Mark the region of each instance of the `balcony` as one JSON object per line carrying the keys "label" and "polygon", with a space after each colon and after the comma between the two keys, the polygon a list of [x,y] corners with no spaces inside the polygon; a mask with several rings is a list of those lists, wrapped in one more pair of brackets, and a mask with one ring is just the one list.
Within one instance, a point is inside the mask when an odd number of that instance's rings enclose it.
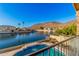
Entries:
{"label": "balcony", "polygon": [[[78,49],[79,42],[78,44],[79,40],[79,37],[78,36],[74,36],[72,37],[67,39],[63,41],[57,43],[48,47],[42,49],[38,51],[28,54],[28,56],[78,56],[79,54],[79,47]],[[46,51],[47,51],[47,52],[46,53]]]}

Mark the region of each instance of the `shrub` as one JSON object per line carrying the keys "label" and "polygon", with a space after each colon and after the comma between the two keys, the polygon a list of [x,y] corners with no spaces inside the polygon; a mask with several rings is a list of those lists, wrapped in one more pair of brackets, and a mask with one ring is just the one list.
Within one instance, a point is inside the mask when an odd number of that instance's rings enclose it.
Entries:
{"label": "shrub", "polygon": [[71,25],[66,28],[61,29],[57,29],[55,33],[58,35],[76,35],[76,24],[73,24]]}

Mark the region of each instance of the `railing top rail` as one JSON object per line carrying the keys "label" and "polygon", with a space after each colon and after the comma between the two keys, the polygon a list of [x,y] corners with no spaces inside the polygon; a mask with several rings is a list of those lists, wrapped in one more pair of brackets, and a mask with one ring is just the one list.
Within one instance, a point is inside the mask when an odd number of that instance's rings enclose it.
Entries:
{"label": "railing top rail", "polygon": [[76,37],[77,36],[72,36],[74,37],[71,37],[63,41],[59,42],[55,44],[42,49],[41,49],[38,51],[28,54],[27,56],[34,56],[44,51],[56,46],[60,44],[70,40]]}

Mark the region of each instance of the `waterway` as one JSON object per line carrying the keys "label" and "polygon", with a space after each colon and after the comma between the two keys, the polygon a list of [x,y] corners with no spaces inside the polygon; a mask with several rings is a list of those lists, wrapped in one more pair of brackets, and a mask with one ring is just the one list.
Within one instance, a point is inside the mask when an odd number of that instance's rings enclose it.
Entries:
{"label": "waterway", "polygon": [[34,33],[22,34],[0,34],[0,49],[9,48],[7,47],[17,46],[22,44],[34,42],[42,40],[46,40],[44,39],[48,36],[42,33],[32,32]]}

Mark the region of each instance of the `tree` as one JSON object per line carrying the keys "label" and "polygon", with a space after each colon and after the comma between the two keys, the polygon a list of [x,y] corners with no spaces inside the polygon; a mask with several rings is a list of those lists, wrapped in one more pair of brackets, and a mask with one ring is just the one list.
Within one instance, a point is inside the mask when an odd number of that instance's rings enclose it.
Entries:
{"label": "tree", "polygon": [[39,28],[43,30],[44,28],[45,27],[41,27]]}
{"label": "tree", "polygon": [[24,27],[25,22],[23,21],[22,23]]}
{"label": "tree", "polygon": [[18,23],[18,27],[22,26],[21,25],[21,23]]}

